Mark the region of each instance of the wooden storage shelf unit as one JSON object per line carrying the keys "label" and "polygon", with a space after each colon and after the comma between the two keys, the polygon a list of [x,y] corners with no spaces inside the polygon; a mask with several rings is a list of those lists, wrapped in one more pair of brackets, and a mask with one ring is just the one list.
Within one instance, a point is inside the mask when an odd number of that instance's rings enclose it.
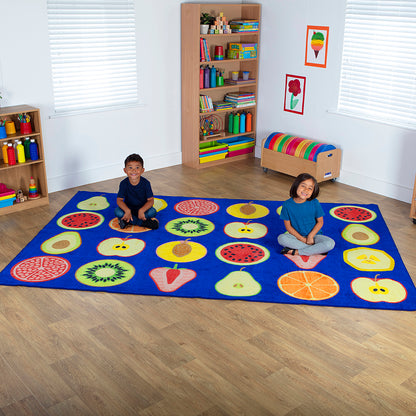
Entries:
{"label": "wooden storage shelf unit", "polygon": [[[7,121],[10,120],[15,123],[16,133],[8,136],[0,140],[0,147],[6,142],[13,142],[17,139],[24,141],[26,137],[34,138],[38,146],[39,158],[36,162],[29,159],[25,162],[14,165],[5,164],[1,151],[0,170],[0,182],[17,192],[20,188],[27,197],[29,193],[29,183],[31,176],[35,179],[37,188],[40,198],[29,200],[17,204],[15,200],[13,205],[0,208],[0,216],[14,212],[49,204],[43,144],[39,109],[26,105],[24,105],[0,108],[0,119]],[[25,113],[30,116],[32,129],[32,133],[28,134],[21,134],[18,115]]]}
{"label": "wooden storage shelf unit", "polygon": [[414,184],[412,200],[411,204],[410,217],[413,221],[414,224],[416,224],[416,175]]}
{"label": "wooden storage shelf unit", "polygon": [[[255,32],[223,34],[200,34],[200,15],[205,12],[215,17],[222,12],[228,21],[237,20],[260,20],[261,5],[252,3],[236,4],[213,4],[181,3],[181,48],[182,52],[181,61],[182,83],[181,87],[182,97],[182,164],[195,168],[203,168],[243,159],[252,158],[254,154],[250,153],[200,164],[199,157],[199,144],[203,142],[243,135],[255,138],[257,113],[257,105],[248,107],[201,113],[199,109],[199,94],[209,95],[213,101],[223,101],[225,94],[230,92],[241,93],[254,93],[256,102],[258,102],[257,90],[258,78],[258,62],[260,50],[259,37],[260,30]],[[226,85],[220,87],[200,89],[199,80],[199,71],[201,66],[209,65],[223,71],[224,79],[231,78],[232,71],[249,71],[249,76],[254,81],[248,84]],[[234,135],[227,132],[229,113],[248,111],[252,114],[252,131]],[[232,42],[239,43],[257,43],[257,57],[246,59],[227,59],[228,44]],[[213,137],[200,135],[200,125],[201,119],[212,114],[221,119],[224,130],[220,136]],[[200,62],[200,38],[206,38],[211,56],[211,61]],[[225,60],[213,60],[215,46],[223,46]]]}

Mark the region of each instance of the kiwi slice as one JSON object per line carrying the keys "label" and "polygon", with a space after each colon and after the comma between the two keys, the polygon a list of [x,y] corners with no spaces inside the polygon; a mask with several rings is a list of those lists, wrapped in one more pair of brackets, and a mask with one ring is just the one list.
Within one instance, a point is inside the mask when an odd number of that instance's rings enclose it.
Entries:
{"label": "kiwi slice", "polygon": [[213,231],[215,227],[213,223],[203,218],[191,217],[187,217],[183,218],[179,218],[168,222],[165,227],[167,231],[175,235],[184,236],[200,236],[208,234]]}
{"label": "kiwi slice", "polygon": [[99,260],[88,263],[80,267],[75,274],[76,279],[81,283],[89,286],[100,287],[106,287],[119,285],[131,279],[135,273],[135,269],[130,263],[118,260],[109,259],[105,260]]}
{"label": "kiwi slice", "polygon": [[192,247],[191,246],[188,242],[188,240],[176,244],[172,249],[172,253],[176,256],[179,257],[183,257],[190,253],[192,251]]}
{"label": "kiwi slice", "polygon": [[240,212],[244,214],[245,215],[251,215],[255,213],[256,211],[256,207],[252,205],[253,203],[252,201],[245,204],[240,207]]}

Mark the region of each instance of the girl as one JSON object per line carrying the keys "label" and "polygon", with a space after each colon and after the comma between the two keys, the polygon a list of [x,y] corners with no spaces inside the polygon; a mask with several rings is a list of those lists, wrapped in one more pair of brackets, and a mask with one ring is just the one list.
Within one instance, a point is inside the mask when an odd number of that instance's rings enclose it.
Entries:
{"label": "girl", "polygon": [[290,199],[286,200],[283,204],[280,217],[284,222],[287,232],[278,236],[278,243],[284,247],[280,254],[304,255],[307,256],[326,253],[334,248],[335,242],[329,237],[323,235],[321,231],[323,224],[323,217],[324,213],[319,202],[316,198],[319,193],[319,187],[315,178],[307,173],[303,173],[297,176],[290,189]]}

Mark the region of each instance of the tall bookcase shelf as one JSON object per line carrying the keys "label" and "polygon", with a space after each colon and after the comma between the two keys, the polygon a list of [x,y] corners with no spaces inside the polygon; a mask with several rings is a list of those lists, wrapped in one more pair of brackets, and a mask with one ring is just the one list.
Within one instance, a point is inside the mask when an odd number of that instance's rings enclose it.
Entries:
{"label": "tall bookcase shelf", "polygon": [[[40,198],[36,199],[29,199],[24,202],[18,203],[0,208],[0,215],[3,215],[49,204],[43,144],[39,109],[26,105],[20,105],[0,108],[0,119],[15,122],[16,133],[9,135],[5,138],[0,139],[0,147],[2,147],[4,142],[13,142],[17,139],[24,141],[26,137],[34,138],[38,146],[39,159],[34,161],[29,159],[25,162],[14,165],[5,164],[1,152],[0,167],[0,182],[6,185],[7,188],[15,190],[21,189],[26,197],[29,193],[29,182],[31,177],[35,178],[37,190]],[[26,134],[22,134],[19,129],[20,124],[17,116],[24,113],[30,116],[32,128],[32,133]]]}
{"label": "tall bookcase shelf", "polygon": [[[222,111],[200,112],[199,103],[199,95],[209,95],[213,101],[222,101],[226,93],[254,93],[256,102],[258,102],[257,88],[258,82],[259,36],[260,31],[245,33],[215,34],[200,34],[200,15],[205,12],[217,17],[222,12],[228,21],[235,20],[260,20],[261,6],[255,3],[233,4],[223,4],[181,3],[181,47],[182,51],[181,62],[182,83],[181,87],[182,97],[182,160],[183,164],[197,169],[253,157],[253,153],[246,154],[204,163],[200,163],[199,156],[199,143],[215,140],[221,138],[229,138],[242,135],[255,138],[257,114],[257,105],[253,106]],[[231,78],[231,71],[249,71],[252,82],[248,84],[228,84],[218,87],[200,89],[199,74],[201,65],[213,65],[224,73],[224,79]],[[250,132],[239,134],[231,134],[227,132],[227,122],[230,112],[234,114],[243,111],[249,111],[252,115],[252,127]],[[257,43],[257,57],[246,59],[227,59],[228,43]],[[212,114],[221,118],[224,130],[220,137],[211,138],[210,136],[200,137],[200,120]],[[200,62],[200,38],[206,39],[211,57],[210,61]],[[215,46],[222,46],[225,55],[223,60],[213,60]]]}

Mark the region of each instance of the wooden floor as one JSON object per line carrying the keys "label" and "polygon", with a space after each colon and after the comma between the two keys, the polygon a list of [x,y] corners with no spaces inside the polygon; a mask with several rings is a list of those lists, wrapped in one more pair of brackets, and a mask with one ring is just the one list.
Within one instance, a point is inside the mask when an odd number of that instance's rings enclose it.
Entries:
{"label": "wooden floor", "polygon": [[[416,314],[412,312],[373,310],[144,296],[0,286],[0,415],[111,415],[160,416],[285,415],[289,416],[340,415],[416,415]],[[249,199],[283,200],[287,198],[292,178],[273,172],[264,173],[257,162],[245,161],[198,171],[179,166],[148,172],[155,194],[200,197],[223,197]],[[320,202],[359,203],[378,203],[410,274],[416,282],[416,227],[409,218],[410,205],[338,183],[327,182],[321,185]],[[116,192],[120,178],[51,194],[50,206],[0,217],[0,271],[16,255],[78,190]]]}

